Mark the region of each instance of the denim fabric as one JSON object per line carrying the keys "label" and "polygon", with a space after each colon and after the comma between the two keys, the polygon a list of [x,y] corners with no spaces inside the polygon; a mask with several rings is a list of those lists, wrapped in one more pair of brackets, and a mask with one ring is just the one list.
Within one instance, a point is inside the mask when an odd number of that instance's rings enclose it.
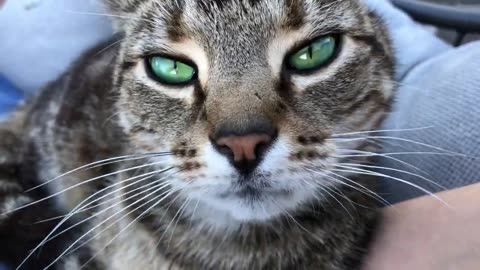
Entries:
{"label": "denim fabric", "polygon": [[371,9],[384,20],[388,28],[395,52],[396,60],[396,77],[397,81],[401,81],[408,74],[410,70],[423,61],[447,51],[453,47],[436,37],[434,32],[412,20],[408,15],[393,6],[389,1],[381,0],[362,0]]}
{"label": "denim fabric", "polygon": [[[458,48],[450,50],[426,61],[416,67],[406,76],[398,90],[394,110],[388,117],[383,129],[392,130],[402,130],[416,128],[421,130],[407,131],[387,132],[386,136],[401,138],[403,141],[392,139],[383,140],[385,154],[409,152],[411,154],[397,154],[391,157],[400,159],[404,164],[392,159],[380,158],[380,166],[408,171],[404,173],[389,171],[384,173],[426,189],[423,191],[418,188],[391,178],[383,180],[385,196],[390,202],[394,203],[426,194],[425,190],[436,192],[446,189],[453,189],[475,183],[480,181],[480,63],[480,42],[474,42]],[[435,184],[428,182],[432,180]]]}
{"label": "denim fabric", "polygon": [[[107,13],[100,8],[103,1],[97,0],[43,0],[39,1],[25,0],[8,0],[0,12],[0,73],[4,75],[19,88],[28,93],[33,93],[50,81],[58,77],[84,50],[109,37],[113,33],[108,17],[94,14]],[[34,1],[39,4],[31,5]]]}
{"label": "denim fabric", "polygon": [[5,115],[16,107],[18,103],[22,100],[23,96],[22,92],[18,90],[15,86],[4,77],[0,74],[0,118],[4,115]]}
{"label": "denim fabric", "polygon": [[7,266],[1,263],[0,264],[0,270],[7,270],[10,268],[7,268]]}

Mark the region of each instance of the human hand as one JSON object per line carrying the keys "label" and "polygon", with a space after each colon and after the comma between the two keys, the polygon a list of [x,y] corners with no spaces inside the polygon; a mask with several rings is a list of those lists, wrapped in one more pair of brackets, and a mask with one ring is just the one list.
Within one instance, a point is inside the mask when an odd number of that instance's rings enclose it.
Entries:
{"label": "human hand", "polygon": [[480,184],[470,186],[439,194],[442,199],[449,204],[450,208],[431,197],[426,197],[402,203],[384,210],[384,222],[377,239],[374,243],[372,251],[363,270],[403,270],[407,269],[418,270],[475,270],[480,269]]}

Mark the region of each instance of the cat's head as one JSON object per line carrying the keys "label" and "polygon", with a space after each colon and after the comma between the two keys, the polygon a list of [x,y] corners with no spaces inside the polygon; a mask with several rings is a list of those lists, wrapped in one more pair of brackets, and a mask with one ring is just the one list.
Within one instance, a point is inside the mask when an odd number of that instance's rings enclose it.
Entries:
{"label": "cat's head", "polygon": [[296,209],[314,200],[320,200],[323,190],[344,180],[329,172],[349,150],[360,150],[365,140],[337,140],[334,135],[339,133],[372,130],[378,126],[392,97],[392,60],[387,35],[376,19],[359,1],[348,0],[110,0],[110,8],[119,15],[117,20],[125,33],[115,77],[121,96],[118,106],[122,125],[138,152],[170,152],[172,154],[152,160],[158,162],[158,168],[173,168],[164,180],[171,184],[169,188],[181,191],[177,199],[182,204],[186,201],[186,213],[197,207],[211,210],[216,217],[222,214],[234,220],[245,222],[266,220]]}

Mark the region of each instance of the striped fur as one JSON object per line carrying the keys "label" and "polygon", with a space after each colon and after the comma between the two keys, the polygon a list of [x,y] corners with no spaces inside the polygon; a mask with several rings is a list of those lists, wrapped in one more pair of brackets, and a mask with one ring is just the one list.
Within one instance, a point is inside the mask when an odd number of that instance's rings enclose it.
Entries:
{"label": "striped fur", "polygon": [[[16,266],[58,223],[58,219],[33,225],[37,221],[68,213],[88,198],[90,202],[99,198],[90,208],[69,218],[56,232],[82,222],[27,259],[24,269],[42,269],[50,264],[57,269],[80,269],[84,264],[91,269],[313,269],[342,270],[359,269],[377,220],[373,199],[351,187],[359,184],[374,190],[376,180],[348,174],[354,185],[341,185],[320,174],[342,160],[341,149],[376,151],[375,147],[363,141],[342,144],[334,140],[334,134],[376,129],[388,111],[394,91],[392,84],[393,59],[388,36],[380,20],[356,0],[105,0],[121,33],[85,53],[60,78],[46,86],[27,107],[28,114],[2,126],[2,140],[0,160],[0,209],[9,213],[0,217],[0,241],[16,247],[4,259]],[[257,169],[254,188],[262,191],[255,196],[242,198],[232,195],[239,185],[240,178],[230,164],[211,144],[211,135],[226,126],[244,130],[266,121],[278,129],[278,138]],[[340,35],[341,47],[335,60],[326,67],[311,74],[293,74],[284,68],[285,57],[294,48],[304,42],[326,34]],[[172,55],[194,63],[198,69],[198,79],[194,84],[183,87],[170,87],[152,80],[145,71],[145,58],[153,54]],[[50,182],[46,181],[86,164],[114,157],[160,152],[165,154],[108,163],[74,172]],[[52,199],[18,211],[9,211],[50,195],[55,195]],[[25,231],[31,232],[32,237],[11,238]],[[153,177],[135,182],[130,178],[141,175]],[[58,258],[70,246],[77,250]],[[44,184],[41,188],[24,193],[39,184]],[[162,185],[153,190],[156,179]],[[367,162],[360,158],[349,162]],[[163,169],[167,172],[153,174]]]}

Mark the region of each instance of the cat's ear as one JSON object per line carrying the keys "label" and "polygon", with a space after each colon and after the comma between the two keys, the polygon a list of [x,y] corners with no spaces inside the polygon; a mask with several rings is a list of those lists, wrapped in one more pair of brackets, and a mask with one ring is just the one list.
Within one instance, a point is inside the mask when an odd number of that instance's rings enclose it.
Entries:
{"label": "cat's ear", "polygon": [[117,14],[127,14],[134,13],[136,9],[140,4],[146,0],[103,0],[103,1],[106,6],[112,13]]}
{"label": "cat's ear", "polygon": [[113,22],[114,26],[117,30],[122,30],[125,24],[129,17],[135,17],[134,14],[138,7],[138,6],[142,4],[146,0],[103,0],[101,1],[108,13],[112,15],[111,18]]}

